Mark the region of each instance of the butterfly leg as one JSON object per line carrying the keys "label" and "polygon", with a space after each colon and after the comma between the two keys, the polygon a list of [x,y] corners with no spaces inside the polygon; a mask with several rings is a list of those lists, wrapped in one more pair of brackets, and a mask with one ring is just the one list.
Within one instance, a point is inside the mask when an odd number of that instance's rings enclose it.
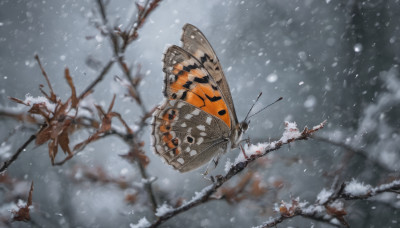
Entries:
{"label": "butterfly leg", "polygon": [[239,145],[241,150],[243,154],[245,159],[247,160],[249,157],[247,156],[243,147],[240,143]]}

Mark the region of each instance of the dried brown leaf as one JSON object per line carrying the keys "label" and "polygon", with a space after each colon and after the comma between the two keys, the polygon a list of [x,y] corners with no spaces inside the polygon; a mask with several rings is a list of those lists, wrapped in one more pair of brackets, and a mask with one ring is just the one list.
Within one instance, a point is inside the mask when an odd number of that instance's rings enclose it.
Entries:
{"label": "dried brown leaf", "polygon": [[263,195],[267,192],[267,187],[266,189],[263,185],[262,187],[261,180],[259,179],[255,179],[252,184],[251,189],[251,194],[256,197],[259,197]]}
{"label": "dried brown leaf", "polygon": [[285,207],[287,206],[282,204],[279,208],[279,211],[282,216],[288,217],[290,215],[287,207]]}
{"label": "dried brown leaf", "polygon": [[110,113],[112,110],[115,102],[116,96],[114,93],[113,98],[109,106],[107,113]]}
{"label": "dried brown leaf", "polygon": [[132,148],[127,154],[121,155],[120,156],[125,159],[132,163],[136,161],[140,162],[145,168],[149,163],[150,161],[149,159],[141,149],[137,149],[136,147],[134,148]]}
{"label": "dried brown leaf", "polygon": [[43,129],[36,135],[36,142],[35,140],[36,145],[41,145],[48,141],[49,139],[50,141],[51,133],[51,127],[47,127]]}
{"label": "dried brown leaf", "polygon": [[327,213],[336,217],[342,217],[346,215],[347,215],[347,213],[344,209],[344,208],[339,209],[335,207],[332,207],[328,205],[326,207],[325,205]]}
{"label": "dried brown leaf", "polygon": [[101,126],[99,130],[100,133],[103,133],[110,130],[111,129],[112,117],[111,117],[108,115],[106,115],[102,120],[102,122]]}
{"label": "dried brown leaf", "polygon": [[142,13],[140,12],[144,11],[144,7],[138,3],[137,2],[135,3],[139,13]]}
{"label": "dried brown leaf", "polygon": [[27,104],[23,101],[17,98],[12,97],[8,97],[11,101],[21,104],[28,106],[30,105]]}
{"label": "dried brown leaf", "polygon": [[67,82],[71,89],[71,107],[75,109],[76,109],[79,101],[77,97],[76,92],[75,86],[74,84],[68,68],[65,68],[65,77],[67,81]]}
{"label": "dried brown leaf", "polygon": [[54,165],[54,161],[58,151],[58,145],[56,141],[57,140],[51,140],[48,144],[49,154],[50,160],[51,158],[52,165]]}
{"label": "dried brown leaf", "polygon": [[[39,55],[35,55],[35,59],[36,59],[41,70],[43,76],[44,76],[47,83],[49,87],[50,92],[50,96],[48,96],[45,92],[44,94],[51,102],[56,103],[57,99],[57,98],[53,90],[50,82],[46,72],[43,67],[38,56]],[[45,91],[40,90],[43,92]]]}
{"label": "dried brown leaf", "polygon": [[47,120],[51,119],[50,118],[50,112],[47,108],[45,103],[35,103],[35,105],[34,103],[29,111],[28,109],[28,113],[34,114],[38,114],[45,118]]}
{"label": "dried brown leaf", "polygon": [[34,188],[34,184],[33,181],[32,181],[28,197],[27,207],[31,206],[32,204],[32,196]]}
{"label": "dried brown leaf", "polygon": [[136,203],[137,198],[138,194],[139,193],[128,193],[126,194],[125,195],[125,202],[129,204],[133,204]]}
{"label": "dried brown leaf", "polygon": [[18,211],[12,211],[13,217],[13,221],[25,221],[25,222],[30,220],[30,211],[29,207],[32,205],[32,201],[33,185],[33,181],[32,181],[30,189],[28,196],[27,204],[25,206],[21,207],[20,207]]}
{"label": "dried brown leaf", "polygon": [[70,150],[69,143],[69,138],[68,133],[65,129],[58,137],[58,142],[61,148],[64,152],[65,153],[66,153],[71,156],[72,155],[73,155],[72,151]]}

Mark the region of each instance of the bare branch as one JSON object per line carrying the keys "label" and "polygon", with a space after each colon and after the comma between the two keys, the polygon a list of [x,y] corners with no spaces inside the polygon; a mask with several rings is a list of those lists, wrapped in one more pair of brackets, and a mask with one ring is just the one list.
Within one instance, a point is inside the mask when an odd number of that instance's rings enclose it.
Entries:
{"label": "bare branch", "polygon": [[97,84],[102,81],[104,77],[108,72],[114,63],[114,61],[110,60],[103,68],[102,70],[95,80],[79,95],[78,99],[80,100],[84,98],[88,93],[90,93]]}
{"label": "bare branch", "polygon": [[21,147],[19,147],[12,157],[7,161],[5,161],[0,169],[0,173],[5,171],[9,166],[10,165],[16,160],[22,151],[32,142],[36,139],[36,135],[34,134],[30,136]]}
{"label": "bare branch", "polygon": [[[287,122],[286,124],[287,128],[280,140],[270,143],[266,146],[260,147],[260,150],[256,150],[246,159],[237,159],[238,162],[232,165],[228,171],[225,176],[219,175],[210,178],[214,183],[206,187],[198,193],[189,201],[185,203],[179,207],[175,208],[164,214],[158,217],[158,219],[149,227],[156,227],[160,225],[171,218],[179,214],[197,206],[201,204],[209,201],[213,199],[212,196],[223,184],[239,173],[246,168],[249,163],[254,162],[258,158],[262,157],[273,151],[280,149],[284,145],[289,144],[296,141],[303,140],[307,140],[315,132],[323,128],[326,122],[324,122],[310,130],[306,128],[300,133],[297,129],[292,128]],[[289,134],[284,134],[289,132]]]}

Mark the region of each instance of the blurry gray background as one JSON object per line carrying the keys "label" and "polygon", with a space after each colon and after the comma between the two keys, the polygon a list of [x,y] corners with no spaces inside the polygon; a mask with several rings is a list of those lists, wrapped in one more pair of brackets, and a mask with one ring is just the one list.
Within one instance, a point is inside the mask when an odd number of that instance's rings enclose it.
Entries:
{"label": "blurry gray background", "polygon": [[[387,1],[280,0],[262,1],[196,1],[161,1],[160,6],[152,13],[139,33],[139,39],[130,46],[126,53],[128,64],[142,64],[142,71],[147,75],[140,88],[148,109],[162,101],[162,54],[170,44],[180,44],[181,27],[188,22],[201,29],[215,49],[227,76],[239,119],[243,119],[251,103],[261,91],[263,95],[256,109],[260,108],[281,96],[285,99],[252,119],[248,135],[254,143],[279,138],[283,129],[285,120],[296,121],[301,129],[305,125],[313,126],[327,119],[329,124],[320,135],[369,151],[370,157],[398,173],[399,149],[399,107],[395,100],[380,110],[378,105],[381,98],[400,89],[396,83],[388,83],[387,77],[399,82],[398,67],[400,59],[400,4],[399,0]],[[53,85],[59,96],[66,98],[71,93],[63,77],[64,68],[69,67],[79,93],[99,74],[84,63],[90,55],[105,64],[112,56],[109,40],[91,25],[96,9],[95,1],[69,0],[64,1],[0,0],[0,102],[2,110],[17,106],[6,97],[24,98],[26,94],[41,95],[37,85],[46,84],[34,59],[35,54],[39,55]],[[133,182],[140,182],[140,176],[137,169],[117,155],[126,153],[127,146],[116,138],[108,138],[89,146],[79,155],[60,167],[51,167],[46,146],[28,148],[6,173],[12,177],[35,182],[33,220],[41,227],[127,227],[145,216],[151,221],[152,216],[146,201],[131,205],[124,203],[124,191],[115,186],[89,182],[75,182],[69,174],[75,165],[101,166],[111,175],[125,177]],[[209,202],[168,221],[164,226],[177,227],[249,227],[261,224],[271,216],[273,205],[281,200],[290,201],[290,195],[313,202],[317,193],[323,188],[329,188],[334,177],[325,174],[338,170],[346,154],[346,150],[315,140],[309,140],[286,147],[268,156],[272,163],[258,171],[266,184],[276,179],[282,179],[284,183],[277,196],[245,201],[231,205],[223,201]],[[159,203],[181,197],[189,199],[209,182],[200,175],[203,169],[184,174],[175,172],[152,153],[149,145],[150,133],[148,127],[144,135],[145,149],[151,161],[147,172],[158,179],[154,185],[155,192],[170,192],[157,197]],[[371,201],[348,203],[349,222],[353,227],[397,227],[399,210]],[[134,124],[140,113],[135,103],[123,96],[125,91],[112,78],[122,73],[115,66],[105,80],[97,86],[92,97],[98,103],[107,107],[113,94],[117,92],[116,109],[129,124]],[[384,182],[388,171],[378,168],[360,156],[355,156],[345,164],[347,168],[340,177],[341,181],[355,179],[375,185]],[[114,0],[107,7],[107,12],[114,25],[126,25],[135,8],[134,1]],[[330,227],[299,217],[282,223],[281,227]],[[4,153],[13,153],[32,132],[19,132],[11,141],[12,148]],[[0,136],[5,138],[18,123],[2,118]],[[214,174],[222,174],[226,158],[234,159],[240,151],[235,150],[224,157]],[[29,227],[35,225],[14,222],[12,227]],[[84,134],[73,139],[72,144],[88,136]],[[372,127],[366,130],[362,126]]]}

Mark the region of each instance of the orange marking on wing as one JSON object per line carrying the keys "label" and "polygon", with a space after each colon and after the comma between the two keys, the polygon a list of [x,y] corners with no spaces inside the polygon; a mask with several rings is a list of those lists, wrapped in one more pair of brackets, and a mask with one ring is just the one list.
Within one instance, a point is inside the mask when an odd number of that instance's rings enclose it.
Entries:
{"label": "orange marking on wing", "polygon": [[164,124],[166,125],[161,125],[159,129],[160,131],[164,133],[169,131],[169,129],[168,131],[166,127],[170,124]]}
{"label": "orange marking on wing", "polygon": [[172,135],[169,133],[165,133],[162,137],[162,139],[165,143],[170,142],[171,138],[172,140]]}
{"label": "orange marking on wing", "polygon": [[174,155],[179,155],[180,154],[180,150],[177,148],[175,148],[173,149]]}
{"label": "orange marking on wing", "polygon": [[167,146],[169,148],[173,148],[175,147],[172,141],[171,142],[172,138],[172,135],[169,133],[167,133],[163,135],[162,138],[162,139]]}
{"label": "orange marking on wing", "polygon": [[163,120],[169,122],[169,120],[168,116],[169,116],[167,112],[166,111],[162,117]]}
{"label": "orange marking on wing", "polygon": [[203,77],[207,75],[205,73],[198,68],[197,69],[193,69],[190,71],[190,75],[191,74],[196,77],[202,78]]}
{"label": "orange marking on wing", "polygon": [[[231,127],[229,112],[226,104],[223,99],[218,100],[213,102],[209,100],[206,96],[211,97],[221,97],[220,91],[212,89],[211,84],[204,84],[193,82],[195,86],[194,88],[190,90],[182,86],[188,81],[189,73],[195,77],[202,78],[206,76],[203,71],[199,68],[196,69],[192,69],[188,72],[184,71],[182,74],[178,75],[178,79],[170,85],[171,91],[175,93],[183,89],[188,91],[185,101],[197,107],[202,109],[202,110],[219,118],[226,123],[228,127]],[[183,69],[183,64],[179,63],[174,66],[174,70],[173,68],[172,73],[176,75]],[[224,109],[226,113],[223,115],[219,115],[218,112]]]}
{"label": "orange marking on wing", "polygon": [[183,74],[179,75],[178,79],[170,85],[172,92],[176,93],[177,92],[180,90],[185,89],[183,86],[188,80],[188,72],[184,72]]}

